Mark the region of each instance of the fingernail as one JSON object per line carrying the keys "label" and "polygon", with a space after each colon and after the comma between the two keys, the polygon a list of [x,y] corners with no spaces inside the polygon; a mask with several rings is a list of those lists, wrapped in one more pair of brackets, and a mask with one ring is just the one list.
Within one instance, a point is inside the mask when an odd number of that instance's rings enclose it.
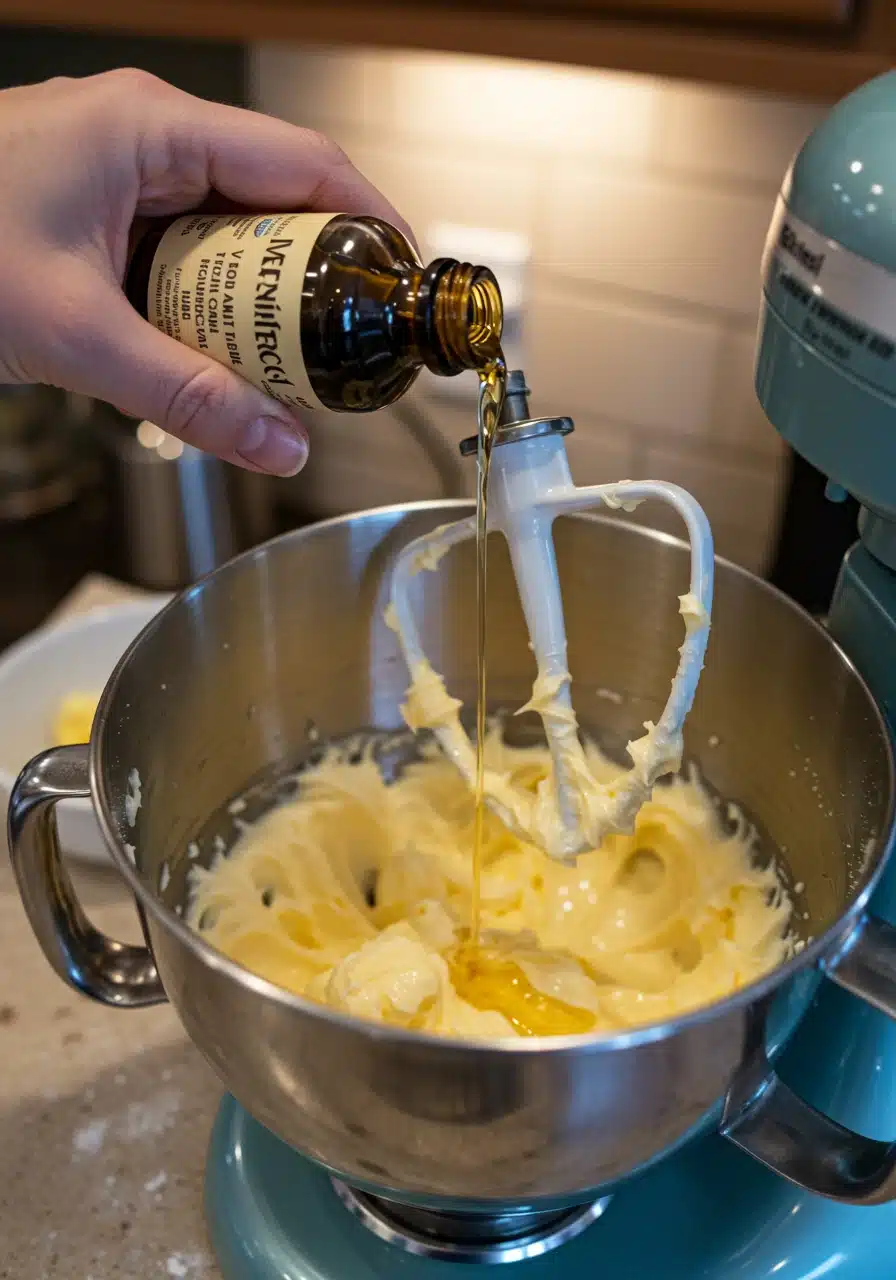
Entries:
{"label": "fingernail", "polygon": [[300,427],[288,425],[281,420],[273,417],[260,417],[251,422],[245,429],[239,446],[236,451],[240,457],[271,474],[283,477],[293,476],[301,470],[308,458],[308,443]]}

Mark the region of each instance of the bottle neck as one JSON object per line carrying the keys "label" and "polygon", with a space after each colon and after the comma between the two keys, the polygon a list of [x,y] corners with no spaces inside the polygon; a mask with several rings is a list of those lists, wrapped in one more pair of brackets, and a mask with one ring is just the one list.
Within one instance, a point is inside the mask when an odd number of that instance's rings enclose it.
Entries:
{"label": "bottle neck", "polygon": [[440,258],[422,272],[415,284],[414,328],[417,348],[425,365],[434,372],[445,375],[455,374],[467,369],[483,369],[499,355],[503,321],[503,305],[499,286],[493,274],[487,268]]}

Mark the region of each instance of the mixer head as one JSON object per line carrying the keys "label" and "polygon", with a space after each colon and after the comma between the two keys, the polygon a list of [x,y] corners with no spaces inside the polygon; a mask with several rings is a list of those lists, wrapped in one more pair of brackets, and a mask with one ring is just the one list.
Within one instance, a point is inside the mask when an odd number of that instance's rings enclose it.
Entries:
{"label": "mixer head", "polygon": [[851,494],[864,506],[859,526],[863,541],[876,558],[896,569],[896,72],[876,78],[842,101],[807,140],[785,176],[768,237],[763,262],[763,289],[756,373],[757,394],[769,419],[787,441],[830,480],[829,496]]}

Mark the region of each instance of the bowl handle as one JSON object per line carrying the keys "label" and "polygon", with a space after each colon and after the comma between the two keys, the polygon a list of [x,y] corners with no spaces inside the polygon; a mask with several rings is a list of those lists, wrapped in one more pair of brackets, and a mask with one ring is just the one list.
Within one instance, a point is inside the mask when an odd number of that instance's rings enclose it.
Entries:
{"label": "bowl handle", "polygon": [[166,1001],[166,996],[149,947],[126,944],[106,937],[91,924],[78,901],[59,849],[55,808],[59,800],[90,797],[87,746],[65,746],[46,751],[27,764],[13,787],[8,810],[8,834],[12,862],[24,908],[43,952],[58,975],[73,988],[105,1004],[131,1009]]}
{"label": "bowl handle", "polygon": [[[727,1097],[720,1132],[735,1145],[779,1175],[809,1191],[837,1201],[861,1205],[874,1205],[896,1200],[896,1143],[870,1139],[842,1126],[809,1105],[782,1082],[768,1062],[765,1051],[765,1009],[756,1012],[748,1032],[748,1045],[744,1066]],[[863,914],[837,950],[820,965],[826,977],[896,1021],[896,929],[867,912]]]}

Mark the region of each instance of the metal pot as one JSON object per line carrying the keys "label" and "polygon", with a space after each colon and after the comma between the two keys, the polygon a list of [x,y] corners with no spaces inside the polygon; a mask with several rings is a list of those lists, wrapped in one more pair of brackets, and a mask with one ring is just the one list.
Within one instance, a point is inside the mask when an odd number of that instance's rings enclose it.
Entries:
{"label": "metal pot", "polygon": [[100,481],[100,471],[94,451],[59,392],[44,386],[0,386],[0,580],[4,586],[0,610],[0,650],[38,626],[61,600],[89,571],[106,568],[106,556],[102,546],[108,505]]}
{"label": "metal pot", "polygon": [[[402,1031],[330,1012],[271,986],[212,950],[176,913],[185,893],[187,843],[251,780],[303,755],[310,721],[334,737],[364,726],[396,728],[408,676],[382,615],[395,553],[411,538],[470,511],[469,504],[444,502],[371,511],[291,533],[231,562],[176,599],[135,641],[105,689],[90,746],[53,750],[33,760],[18,779],[8,814],[14,865],[29,918],[50,963],[69,984],[106,1003],[128,1008],[170,999],[190,1035],[238,1100],[270,1130],[354,1184],[433,1208],[571,1203],[584,1200],[662,1155],[709,1124],[781,1174],[820,1194],[867,1204],[896,1197],[896,1147],[858,1137],[811,1109],[780,1082],[768,1060],[796,1024],[822,974],[896,1017],[896,933],[867,915],[867,903],[893,844],[894,764],[885,723],[862,679],[825,631],[767,583],[719,561],[710,654],[688,730],[688,750],[720,795],[738,800],[787,857],[794,880],[805,882],[806,946],[790,963],[733,997],[670,1022],[619,1035],[478,1044]],[[624,743],[664,702],[681,636],[676,596],[687,581],[687,550],[675,539],[609,518],[580,517],[558,521],[556,538],[578,712],[609,746]],[[148,946],[130,946],[105,938],[86,921],[59,856],[52,813],[59,798],[91,794],[116,867],[135,894]],[[474,550],[467,543],[417,582],[425,648],[453,691],[470,702],[476,683],[469,608],[474,594]],[[495,704],[517,706],[528,696],[533,671],[508,558],[501,544],[491,557],[490,688]],[[126,799],[133,769],[142,781],[142,802],[131,826]]]}
{"label": "metal pot", "polygon": [[274,531],[274,482],[271,477],[239,468],[184,443],[151,423],[132,420],[106,406],[97,404],[88,425],[105,462],[112,499],[111,534],[116,553],[116,576],[155,590],[178,590],[218,567],[237,554],[270,538]]}

